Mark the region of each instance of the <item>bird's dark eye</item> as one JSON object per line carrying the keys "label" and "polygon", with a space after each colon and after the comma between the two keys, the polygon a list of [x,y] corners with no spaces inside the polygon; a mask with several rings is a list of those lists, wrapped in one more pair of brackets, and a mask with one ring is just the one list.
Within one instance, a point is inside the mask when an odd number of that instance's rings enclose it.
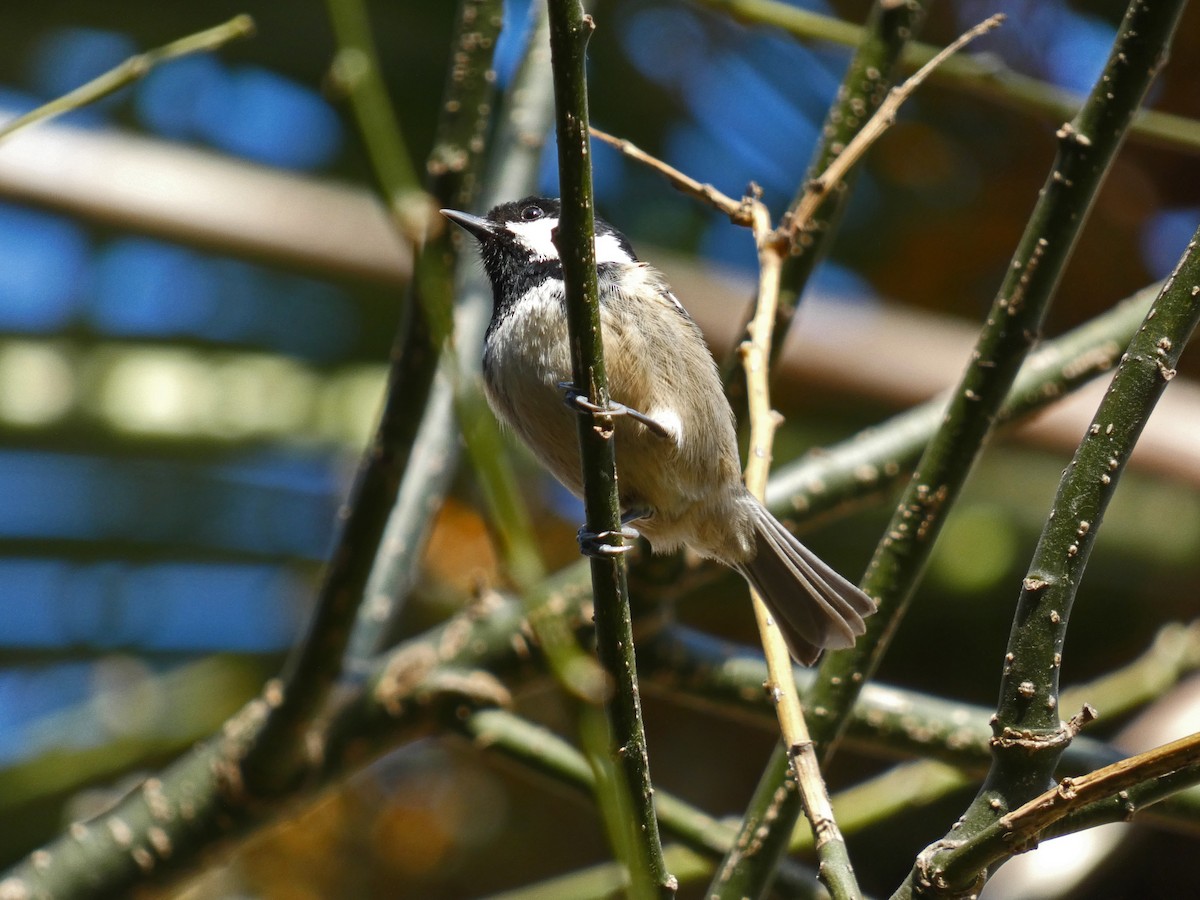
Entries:
{"label": "bird's dark eye", "polygon": [[540,207],[534,206],[527,206],[522,209],[520,214],[523,221],[534,221],[543,217],[546,213]]}

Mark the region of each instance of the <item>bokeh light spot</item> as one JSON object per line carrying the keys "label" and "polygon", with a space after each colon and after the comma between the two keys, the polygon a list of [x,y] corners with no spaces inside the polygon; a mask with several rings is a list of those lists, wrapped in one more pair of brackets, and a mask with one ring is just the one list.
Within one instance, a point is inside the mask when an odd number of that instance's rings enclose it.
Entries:
{"label": "bokeh light spot", "polygon": [[248,67],[232,71],[226,80],[211,84],[199,103],[196,123],[200,134],[214,146],[243,157],[276,166],[294,169],[313,169],[330,163],[341,147],[341,125],[334,111],[316,92],[268,70]]}
{"label": "bokeh light spot", "polygon": [[1172,272],[1200,223],[1200,206],[1165,210],[1153,215],[1143,228],[1140,238],[1140,250],[1143,261],[1147,269],[1154,278],[1164,278]]}
{"label": "bokeh light spot", "polygon": [[21,332],[44,332],[61,329],[73,318],[81,277],[87,266],[88,242],[78,226],[63,218],[0,203],[0,329]]}
{"label": "bokeh light spot", "polygon": [[201,54],[173,60],[155,68],[138,86],[134,99],[136,114],[144,126],[166,137],[181,140],[197,138],[203,134],[200,115],[201,100],[206,94],[219,93],[225,89],[226,70],[222,63],[213,56]]}
{"label": "bokeh light spot", "polygon": [[145,433],[192,433],[212,419],[213,406],[221,400],[209,375],[209,369],[194,354],[184,351],[161,349],[131,350],[113,356],[100,381],[99,409],[115,429]]}
{"label": "bokeh light spot", "polygon": [[0,345],[0,421],[21,426],[46,426],[64,417],[74,404],[76,396],[76,380],[73,366],[63,350],[54,343],[12,340]]}
{"label": "bokeh light spot", "polygon": [[184,248],[148,239],[133,238],[116,241],[101,254],[96,270],[95,285],[87,310],[90,321],[100,333],[121,336],[163,335],[168,336],[194,333],[213,316],[218,294],[216,280],[202,255]]}
{"label": "bokeh light spot", "polygon": [[982,592],[992,587],[1007,574],[1015,563],[1019,537],[1015,526],[1001,507],[983,504],[959,508],[947,521],[931,564],[931,575],[949,590],[966,594]]}

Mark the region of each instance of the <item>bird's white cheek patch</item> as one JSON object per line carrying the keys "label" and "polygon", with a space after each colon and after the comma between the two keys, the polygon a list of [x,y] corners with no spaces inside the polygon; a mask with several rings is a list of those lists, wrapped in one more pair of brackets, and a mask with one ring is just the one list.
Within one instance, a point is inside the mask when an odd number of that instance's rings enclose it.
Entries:
{"label": "bird's white cheek patch", "polygon": [[534,256],[541,260],[558,259],[558,252],[552,238],[553,229],[557,224],[557,220],[545,218],[527,222],[523,221],[504,224]]}
{"label": "bird's white cheek patch", "polygon": [[[541,261],[559,259],[559,253],[553,241],[553,232],[559,221],[550,217],[528,222],[523,221],[506,223],[505,227],[517,237],[536,259]],[[597,237],[595,242],[596,265],[607,263],[630,263],[635,261],[612,234],[605,234]]]}

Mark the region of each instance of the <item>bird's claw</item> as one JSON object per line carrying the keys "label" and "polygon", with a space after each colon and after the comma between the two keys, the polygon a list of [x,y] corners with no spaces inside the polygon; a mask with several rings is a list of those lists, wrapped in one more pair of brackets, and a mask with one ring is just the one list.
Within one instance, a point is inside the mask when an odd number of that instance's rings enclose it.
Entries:
{"label": "bird's claw", "polygon": [[610,400],[609,405],[604,407],[594,403],[571,382],[559,382],[558,387],[563,393],[566,404],[575,411],[596,416],[626,416],[635,420],[660,437],[666,438],[670,437],[670,433],[663,425],[644,413],[620,403]]}
{"label": "bird's claw", "polygon": [[581,551],[585,555],[597,558],[605,559],[626,554],[635,548],[633,543],[613,543],[618,539],[629,541],[635,541],[639,536],[638,531],[627,525],[622,525],[620,529],[597,533],[588,531],[586,526],[580,528],[576,535]]}

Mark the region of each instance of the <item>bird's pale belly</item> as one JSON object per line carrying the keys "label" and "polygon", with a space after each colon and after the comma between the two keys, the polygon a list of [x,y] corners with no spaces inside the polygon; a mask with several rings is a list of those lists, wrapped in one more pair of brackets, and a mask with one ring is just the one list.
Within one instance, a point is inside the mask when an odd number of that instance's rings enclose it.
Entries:
{"label": "bird's pale belly", "polygon": [[[686,491],[680,483],[677,445],[633,420],[619,415],[613,419],[619,495],[623,513],[642,512],[647,516],[632,523],[660,551],[669,550],[687,542],[706,555],[718,555],[717,548],[727,544],[729,523],[741,517],[741,511],[730,507],[729,474],[721,469],[717,457],[707,461],[709,470]],[[513,366],[511,358],[502,373],[491,372],[486,380],[489,401],[498,417],[519,436],[539,460],[570,492],[582,497],[582,475],[578,441],[579,413],[569,408],[558,383],[569,380],[569,372],[539,365],[546,360],[525,358],[527,365]],[[618,402],[635,405],[623,397],[613,397]]]}

